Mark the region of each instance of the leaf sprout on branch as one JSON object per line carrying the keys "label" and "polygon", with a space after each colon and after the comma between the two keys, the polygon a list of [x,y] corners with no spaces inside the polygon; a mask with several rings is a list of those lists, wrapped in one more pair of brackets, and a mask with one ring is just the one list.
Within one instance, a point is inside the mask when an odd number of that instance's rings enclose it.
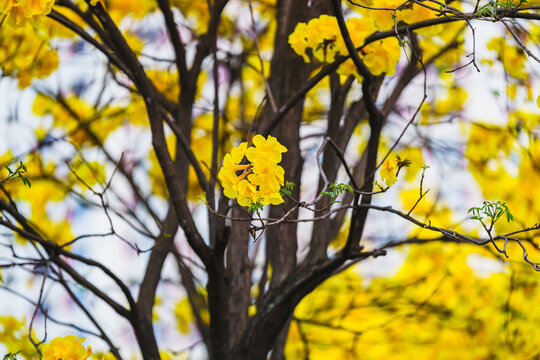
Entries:
{"label": "leaf sprout on branch", "polygon": [[5,165],[4,166],[5,168],[8,172],[8,176],[4,179],[0,180],[0,183],[6,182],[11,180],[20,179],[21,179],[22,183],[30,188],[31,188],[31,183],[30,181],[24,174],[28,172],[26,167],[22,161],[20,161],[16,169],[12,170],[9,166]]}
{"label": "leaf sprout on branch", "polygon": [[497,17],[497,9],[510,10],[518,7],[522,4],[527,2],[527,0],[520,1],[518,4],[515,4],[513,0],[502,0],[500,1],[491,1],[478,9],[477,12],[477,16],[484,16]]}
{"label": "leaf sprout on branch", "polygon": [[285,184],[286,185],[282,188],[281,188],[280,192],[289,196],[291,196],[292,192],[292,191],[296,185],[294,182],[286,181]]}
{"label": "leaf sprout on branch", "polygon": [[489,231],[490,233],[493,226],[502,216],[506,214],[507,223],[513,221],[513,216],[504,202],[500,201],[484,201],[482,207],[473,207],[468,210],[468,213],[472,213],[471,219],[477,220],[481,222],[485,229],[486,227],[484,220],[489,219],[490,223]]}
{"label": "leaf sprout on branch", "polygon": [[3,360],[17,360],[17,355],[21,352],[19,351],[15,352],[17,353],[12,353],[10,352],[5,355],[4,354]]}
{"label": "leaf sprout on branch", "polygon": [[319,194],[323,195],[327,195],[330,196],[331,200],[330,206],[331,205],[335,203],[340,203],[341,205],[341,201],[336,200],[339,195],[340,195],[345,191],[349,191],[347,192],[353,193],[353,190],[351,186],[347,184],[343,183],[338,183],[334,182],[329,185],[329,190],[331,191],[323,191]]}

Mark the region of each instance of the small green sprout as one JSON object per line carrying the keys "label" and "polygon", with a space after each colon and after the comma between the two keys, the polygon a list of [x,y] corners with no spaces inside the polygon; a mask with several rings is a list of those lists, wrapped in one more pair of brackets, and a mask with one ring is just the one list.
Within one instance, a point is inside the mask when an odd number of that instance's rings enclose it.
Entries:
{"label": "small green sprout", "polygon": [[21,352],[19,351],[15,352],[17,353],[11,353],[11,352],[5,355],[4,354],[3,360],[17,360],[17,355]]}
{"label": "small green sprout", "polygon": [[504,202],[498,201],[484,201],[482,207],[472,207],[467,212],[472,214],[471,219],[477,220],[481,222],[485,226],[484,220],[490,220],[490,228],[504,215],[506,215],[507,222],[511,222],[513,220],[513,216]]}
{"label": "small green sprout", "polygon": [[203,192],[202,195],[198,195],[197,198],[199,200],[207,206],[208,206],[207,197],[207,196],[206,192]]}
{"label": "small green sprout", "polygon": [[319,194],[323,195],[327,195],[331,197],[331,201],[330,205],[336,203],[341,203],[341,201],[336,200],[338,196],[342,194],[345,191],[349,191],[347,192],[353,193],[353,190],[351,186],[347,184],[343,183],[336,183],[334,182],[330,184],[329,189],[331,191],[323,191]]}
{"label": "small green sprout", "polygon": [[248,208],[249,212],[253,213],[257,212],[258,213],[263,210],[263,206],[262,202],[263,200],[262,198],[258,198],[256,202],[253,202],[253,200],[251,200],[251,203]]}
{"label": "small green sprout", "polygon": [[295,184],[296,183],[287,181],[285,183],[285,187],[280,189],[280,193],[281,191],[282,193],[290,196],[292,193],[293,188],[294,190]]}
{"label": "small green sprout", "polygon": [[31,188],[31,184],[30,180],[23,174],[27,173],[27,169],[25,165],[24,165],[22,161],[20,161],[18,167],[14,170],[12,170],[9,166],[5,165],[4,166],[8,172],[8,176],[4,179],[0,181],[0,183],[8,181],[17,179],[20,178],[24,185],[25,185]]}
{"label": "small green sprout", "polygon": [[514,4],[513,0],[501,0],[497,1],[491,1],[477,10],[477,16],[482,16],[497,17],[497,9],[508,10],[513,9],[518,7],[522,4],[527,2],[527,0],[522,0],[518,5]]}

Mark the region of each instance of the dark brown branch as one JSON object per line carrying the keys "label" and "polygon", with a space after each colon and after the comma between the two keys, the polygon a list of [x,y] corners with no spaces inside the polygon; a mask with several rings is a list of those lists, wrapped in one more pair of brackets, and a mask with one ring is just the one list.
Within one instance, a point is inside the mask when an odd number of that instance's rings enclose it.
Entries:
{"label": "dark brown branch", "polygon": [[171,9],[169,0],[158,0],[158,4],[160,9],[163,14],[170,39],[175,55],[175,62],[178,72],[180,89],[185,88],[187,84],[188,71],[186,63],[186,54],[184,45],[181,40],[179,32],[176,23],[174,19],[174,15]]}
{"label": "dark brown branch", "polygon": [[187,203],[185,194],[180,180],[181,176],[177,172],[167,148],[164,131],[162,124],[162,119],[166,116],[163,111],[159,106],[157,92],[146,75],[144,69],[127,43],[119,29],[99,3],[95,6],[91,7],[104,27],[108,32],[115,46],[127,65],[134,74],[135,83],[141,92],[145,101],[149,118],[152,135],[152,143],[162,170],[176,214],[178,222],[184,231],[190,245],[205,264],[210,262],[209,251],[196,227]]}

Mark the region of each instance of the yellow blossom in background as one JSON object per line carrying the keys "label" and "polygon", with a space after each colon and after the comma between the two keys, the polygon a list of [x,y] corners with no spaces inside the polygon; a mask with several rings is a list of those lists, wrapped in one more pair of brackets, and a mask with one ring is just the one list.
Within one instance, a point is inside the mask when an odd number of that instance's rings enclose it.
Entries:
{"label": "yellow blossom in background", "polygon": [[[10,182],[3,184],[12,199],[23,201],[30,206],[30,215],[28,219],[32,226],[42,237],[59,245],[65,245],[74,238],[71,228],[69,212],[60,217],[51,217],[52,209],[66,199],[68,183],[62,183],[52,180],[56,170],[56,165],[51,162],[44,162],[39,153],[35,153],[25,157],[23,161],[27,169],[27,175],[32,184],[31,189],[21,186],[16,182]],[[86,177],[87,184],[91,186],[103,181],[105,174],[102,166],[94,161],[83,165],[76,161],[74,170]],[[0,166],[11,164],[15,161],[9,152],[0,157]],[[21,243],[27,243],[27,240],[16,234],[15,239]],[[70,180],[73,184],[79,181],[73,176]],[[6,194],[0,193],[0,199],[7,199]],[[93,176],[87,176],[91,170]]]}
{"label": "yellow blossom in background", "polygon": [[416,147],[410,147],[400,151],[400,157],[409,160],[410,164],[405,168],[404,177],[405,181],[413,181],[416,177],[423,166],[424,161],[421,149]]}
{"label": "yellow blossom in background", "polygon": [[[19,352],[19,355],[24,358],[29,359],[37,358],[37,354],[35,349],[28,337],[28,329],[24,319],[20,320],[12,316],[0,316],[0,344],[4,345],[8,352],[14,353]],[[1,276],[0,281],[1,283]]]}
{"label": "yellow blossom in background", "polygon": [[[464,50],[462,42],[463,40],[463,35],[457,23],[448,23],[441,25],[443,30],[435,36],[431,36],[421,37],[419,40],[419,45],[422,51],[423,57],[426,59],[434,59],[435,65],[439,67],[451,69],[455,67],[461,61]],[[447,46],[448,42],[455,40],[459,42],[455,47],[443,52],[442,57],[439,53]]]}
{"label": "yellow blossom in background", "polygon": [[291,47],[297,54],[301,55],[306,63],[311,62],[306,52],[309,46],[306,35],[308,28],[306,23],[298,23],[293,33],[290,34],[288,41]]}
{"label": "yellow blossom in background", "polygon": [[[212,115],[204,113],[193,120],[194,125],[191,136],[191,147],[195,154],[201,166],[203,172],[208,178],[209,174],[209,168],[203,164],[210,164],[212,153]],[[148,159],[150,163],[149,173],[152,185],[152,194],[164,198],[168,197],[166,186],[158,160],[153,150],[148,155]],[[204,193],[198,182],[197,176],[193,166],[190,166],[188,172],[188,185],[187,200],[195,200]],[[176,156],[176,149],[177,145],[175,137],[171,135],[166,139],[168,150],[174,160]],[[225,131],[225,125],[220,126],[221,131]]]}
{"label": "yellow blossom in background", "polygon": [[306,28],[308,32],[307,34],[307,42],[312,51],[315,58],[321,62],[333,62],[336,55],[340,54],[341,50],[337,45],[337,40],[341,38],[336,18],[328,15],[322,15],[318,18],[311,19],[308,23]]}
{"label": "yellow blossom in background", "polygon": [[527,59],[526,53],[519,47],[510,45],[507,40],[501,37],[496,37],[489,41],[487,45],[488,50],[496,51],[499,58],[506,72],[512,77],[519,80],[527,81],[529,76],[525,69],[525,63]]}
{"label": "yellow blossom in background", "polygon": [[204,33],[207,29],[208,22],[210,18],[210,13],[208,9],[208,3],[205,1],[176,0],[175,0],[172,0],[171,3],[172,7],[179,9],[186,18],[191,24],[194,30],[198,33]]}
{"label": "yellow blossom in background", "polygon": [[176,320],[177,328],[180,333],[185,334],[189,333],[189,325],[193,322],[194,318],[192,309],[188,299],[189,298],[185,297],[177,303],[174,309],[174,313]]}
{"label": "yellow blossom in background", "polygon": [[[309,359],[379,359],[383,358],[442,359],[532,359],[539,355],[536,340],[540,331],[536,325],[539,314],[536,305],[540,287],[536,276],[530,276],[530,268],[522,265],[505,266],[495,259],[488,249],[474,246],[438,242],[403,249],[404,263],[397,264],[393,274],[370,278],[357,269],[350,269],[327,281],[304,299],[296,308],[289,332],[285,350],[285,358],[300,359],[309,351]],[[483,274],[474,263],[486,260],[493,268]],[[465,349],[457,355],[454,348]],[[508,339],[513,343],[521,346],[508,345]],[[531,249],[532,254],[538,254],[537,250]]]}
{"label": "yellow blossom in background", "polygon": [[2,19],[2,23],[7,21],[7,23],[15,27],[23,26],[26,22],[33,21],[50,13],[55,0],[0,0],[0,15]]}
{"label": "yellow blossom in background", "polygon": [[38,93],[34,101],[32,108],[33,113],[38,116],[45,117],[49,116],[53,119],[55,128],[63,129],[71,142],[78,147],[89,146],[95,146],[103,141],[123,124],[125,116],[125,109],[115,106],[106,106],[102,108],[97,108],[82,98],[75,95],[69,95],[62,99],[56,99],[50,96],[44,94]]}
{"label": "yellow blossom in background", "polygon": [[178,76],[176,71],[164,71],[153,69],[147,70],[148,78],[153,82],[157,89],[165,95],[165,97],[171,101],[178,101],[178,95],[180,90],[178,86]]}
{"label": "yellow blossom in background", "polygon": [[460,111],[463,107],[466,101],[468,96],[466,90],[460,87],[456,87],[448,90],[447,98],[437,101],[435,104],[435,110],[436,114],[441,115],[447,114],[452,112],[456,112]]}
{"label": "yellow blossom in background", "polygon": [[505,129],[500,129],[495,127],[491,127],[487,124],[478,123],[480,124],[471,127],[467,148],[465,154],[471,163],[473,163],[480,168],[483,168],[491,159],[505,158],[508,156],[513,146],[513,139],[505,133]]}
{"label": "yellow blossom in background", "polygon": [[55,338],[48,343],[44,345],[41,351],[43,355],[42,360],[84,360],[89,358],[93,351],[89,345],[87,349],[81,344],[84,342],[85,338],[77,339],[76,335],[68,335],[62,338],[60,337]]}
{"label": "yellow blossom in background", "polygon": [[375,75],[380,75],[384,73],[388,75],[394,75],[396,65],[399,58],[401,49],[398,40],[392,37],[367,45],[364,51],[364,60],[365,64],[371,71]]}
{"label": "yellow blossom in background", "polygon": [[[349,53],[344,42],[335,17],[327,15],[321,15],[320,17],[312,19],[307,23],[298,23],[294,31],[289,36],[289,43],[294,51],[299,55],[303,57],[305,62],[309,62],[308,49],[317,61],[324,63],[333,62],[337,56],[347,56]],[[364,61],[369,70],[375,75],[380,75],[384,73],[391,75],[395,72],[395,67],[400,58],[401,50],[398,39],[392,37],[369,44],[360,51],[359,55]],[[375,33],[378,29],[372,19],[366,17],[362,18],[351,18],[347,20],[346,25],[355,46],[361,46],[369,35]],[[350,58],[337,69],[338,74],[346,77],[353,74],[360,82],[361,78]],[[376,13],[383,13],[381,10]]]}
{"label": "yellow blossom in background", "polygon": [[[410,9],[401,10],[398,14],[398,18],[409,24],[416,23],[422,21],[436,18],[439,14],[439,13],[424,6],[414,3]],[[420,29],[415,30],[418,34],[427,36],[439,34],[443,29],[443,25],[436,25]]]}
{"label": "yellow blossom in background", "polygon": [[0,71],[2,75],[12,77],[17,79],[19,88],[23,89],[29,86],[34,78],[43,78],[48,77],[51,73],[57,69],[59,60],[57,53],[48,42],[47,38],[40,31],[26,22],[19,27],[15,28],[8,26],[0,26]]}
{"label": "yellow blossom in background", "polygon": [[[353,6],[352,9],[359,12],[364,18],[372,20],[378,31],[388,30],[394,28],[396,21],[395,17],[396,11],[386,9],[396,9],[405,2],[401,0],[362,0],[357,2],[367,7],[378,8],[377,10]],[[386,10],[378,10],[378,9],[384,8]],[[397,21],[401,20],[398,17]]]}
{"label": "yellow blossom in background", "polygon": [[398,160],[394,159],[387,159],[382,165],[380,172],[381,180],[383,180],[388,187],[392,186],[393,184],[397,182]]}
{"label": "yellow blossom in background", "polygon": [[[83,159],[79,158],[75,158],[75,161],[71,164],[70,179],[74,183],[79,183],[80,186],[84,188],[87,186],[92,187],[98,184],[103,184],[105,181],[105,171],[104,167],[101,163],[96,161],[88,162]],[[80,180],[84,180],[84,184],[82,184]]]}
{"label": "yellow blossom in background", "polygon": [[[282,158],[282,153],[288,150],[279,143],[275,137],[270,136],[266,139],[260,135],[256,135],[253,139],[253,146],[248,147],[246,142],[242,143],[237,147],[233,148],[230,153],[226,154],[224,158],[223,165],[218,174],[218,177],[224,189],[224,195],[232,199],[237,198],[238,202],[241,206],[247,206],[259,202],[263,205],[271,204],[276,205],[284,202],[279,191],[284,184],[284,171],[282,167],[278,165]],[[248,162],[243,162],[245,157]]]}
{"label": "yellow blossom in background", "polygon": [[[173,311],[176,321],[177,329],[180,333],[184,334],[188,334],[190,331],[190,325],[194,322],[196,318],[194,314],[194,309],[192,306],[188,297],[184,297],[178,301],[174,307]],[[202,304],[195,304],[198,312],[198,315],[203,323],[208,324],[210,323],[210,315],[208,309]],[[202,297],[206,297],[205,296],[204,292],[201,292]]]}

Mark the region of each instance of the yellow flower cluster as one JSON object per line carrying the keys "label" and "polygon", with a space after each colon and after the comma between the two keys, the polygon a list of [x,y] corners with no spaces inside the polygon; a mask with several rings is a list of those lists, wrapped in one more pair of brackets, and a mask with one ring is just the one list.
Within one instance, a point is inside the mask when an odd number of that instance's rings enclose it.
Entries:
{"label": "yellow flower cluster", "polygon": [[0,16],[3,24],[6,20],[11,25],[15,27],[19,27],[23,25],[27,22],[32,22],[41,17],[42,16],[49,14],[54,4],[54,0],[0,0]]}
{"label": "yellow flower cluster", "polygon": [[32,108],[33,113],[38,116],[44,117],[51,116],[53,120],[53,127],[59,129],[63,129],[71,142],[79,147],[95,145],[94,134],[100,141],[104,141],[107,137],[122,125],[125,119],[125,112],[121,107],[115,106],[108,106],[98,109],[84,99],[71,94],[66,96],[61,102],[54,98],[44,94],[38,94],[35,99]]}
{"label": "yellow flower cluster", "polygon": [[392,186],[393,184],[397,182],[398,160],[396,159],[391,159],[389,158],[383,163],[380,172],[381,181],[382,179],[388,187]]}
{"label": "yellow flower cluster", "polygon": [[[29,86],[33,78],[43,78],[48,76],[57,69],[59,60],[56,51],[52,49],[47,40],[35,29],[29,24],[16,28],[6,26],[0,27],[0,72],[5,76],[17,77],[19,88],[25,88]],[[0,17],[2,13],[3,15],[0,4]]]}
{"label": "yellow flower cluster", "polygon": [[488,50],[496,51],[499,59],[500,59],[506,72],[512,77],[525,82],[528,80],[529,75],[526,71],[525,62],[526,64],[527,57],[526,53],[521,48],[511,45],[502,37],[497,37],[490,40],[486,46]]}
{"label": "yellow flower cluster", "polygon": [[[403,168],[409,168],[406,172],[406,179],[411,180],[422,166],[419,166],[422,155],[419,151],[412,148],[404,151],[402,155],[406,154],[416,160],[416,164],[412,167],[413,161],[407,157],[407,158],[396,155],[395,158],[387,158],[380,167],[380,177],[387,187],[390,187],[398,181],[398,175]],[[381,189],[385,188],[377,182],[373,183]]]}
{"label": "yellow flower cluster", "polygon": [[60,337],[55,338],[49,343],[45,344],[42,349],[42,360],[85,360],[89,358],[93,351],[89,345],[86,350],[82,344],[86,338],[77,339],[76,335],[68,335],[62,338]]}
{"label": "yellow flower cluster", "polygon": [[[289,35],[289,43],[294,51],[303,57],[305,62],[311,62],[307,52],[309,49],[315,59],[321,62],[332,62],[339,55],[349,55],[337,24],[336,18],[328,15],[322,15],[318,18],[311,19],[308,23],[298,23],[294,31]],[[392,75],[395,71],[395,67],[400,57],[401,50],[397,38],[388,38],[368,45],[359,52],[369,70],[375,75],[385,74]],[[351,18],[346,22],[352,41],[357,47],[363,44],[366,38],[377,30],[376,24],[370,19]],[[339,67],[338,73],[345,76],[354,75],[360,82],[361,80],[353,63],[351,58]]]}
{"label": "yellow flower cluster", "polygon": [[[434,18],[440,16],[440,11],[435,7],[425,4],[420,5],[416,3],[412,3],[405,4],[403,0],[361,0],[357,3],[368,7],[351,6],[351,9],[360,13],[366,19],[370,19],[375,25],[378,31],[384,31],[393,29],[397,23],[404,22],[410,24]],[[436,25],[425,28],[416,30],[419,35],[434,35],[441,32],[443,29],[440,25]]]}
{"label": "yellow flower cluster", "polygon": [[[18,352],[18,355],[24,359],[32,359],[38,356],[33,345],[29,340],[28,335],[28,329],[25,323],[24,319],[18,319],[12,316],[0,316],[0,343],[5,347],[8,352],[14,353]],[[34,336],[33,331],[32,334]]]}
{"label": "yellow flower cluster", "polygon": [[[282,153],[288,150],[279,143],[275,137],[270,136],[266,139],[260,135],[256,135],[253,139],[253,146],[248,147],[247,142],[243,142],[239,146],[232,149],[230,153],[226,154],[224,158],[223,165],[219,172],[218,177],[224,189],[224,195],[232,199],[237,198],[238,203],[242,206],[247,206],[259,202],[263,205],[271,204],[276,205],[284,202],[279,191],[284,184],[284,169],[278,165],[282,158]],[[248,161],[243,163],[244,158]]]}

